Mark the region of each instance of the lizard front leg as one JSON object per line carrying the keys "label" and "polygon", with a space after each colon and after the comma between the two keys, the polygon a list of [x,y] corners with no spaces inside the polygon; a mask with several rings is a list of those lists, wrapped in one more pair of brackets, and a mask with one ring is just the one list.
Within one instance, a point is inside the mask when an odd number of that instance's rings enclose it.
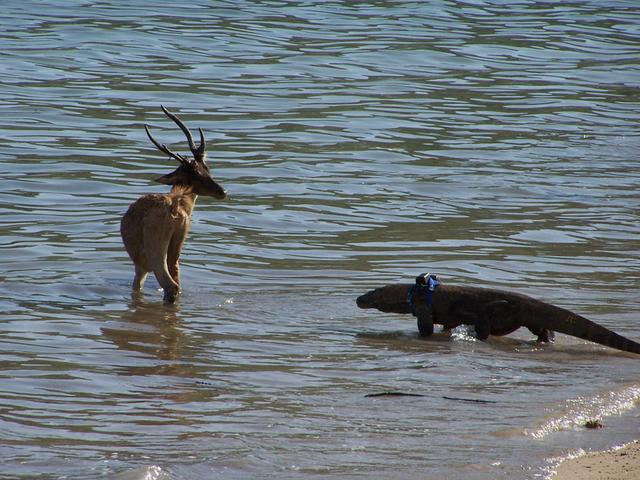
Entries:
{"label": "lizard front leg", "polygon": [[434,324],[433,313],[432,308],[426,305],[419,305],[415,307],[415,315],[417,318],[417,324],[420,336],[425,337],[431,336],[434,331]]}

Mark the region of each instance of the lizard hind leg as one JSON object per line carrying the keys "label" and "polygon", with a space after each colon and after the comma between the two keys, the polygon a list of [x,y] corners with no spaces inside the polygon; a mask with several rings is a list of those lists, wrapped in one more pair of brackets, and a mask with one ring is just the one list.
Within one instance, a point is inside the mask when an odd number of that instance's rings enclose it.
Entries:
{"label": "lizard hind leg", "polygon": [[489,323],[486,319],[479,319],[474,324],[474,328],[477,338],[482,341],[486,340],[489,336],[491,332],[491,327]]}
{"label": "lizard hind leg", "polygon": [[512,306],[507,300],[496,300],[486,305],[481,314],[474,322],[474,329],[479,340],[486,340],[490,335],[505,335],[512,332],[520,327],[511,321]]}
{"label": "lizard hind leg", "polygon": [[542,328],[537,329],[533,328],[528,328],[532,333],[537,336],[537,342],[544,343],[550,343],[555,341],[555,332],[551,330]]}

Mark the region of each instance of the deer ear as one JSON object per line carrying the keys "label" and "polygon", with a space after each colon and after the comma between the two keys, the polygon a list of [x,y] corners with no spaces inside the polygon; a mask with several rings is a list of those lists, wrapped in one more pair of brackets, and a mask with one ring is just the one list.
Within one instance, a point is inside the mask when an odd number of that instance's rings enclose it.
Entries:
{"label": "deer ear", "polygon": [[156,178],[154,181],[158,183],[169,185],[173,184],[172,179],[172,174],[169,174]]}
{"label": "deer ear", "polygon": [[167,185],[171,185],[175,184],[179,176],[176,169],[176,171],[170,173],[160,177],[157,178],[153,181]]}

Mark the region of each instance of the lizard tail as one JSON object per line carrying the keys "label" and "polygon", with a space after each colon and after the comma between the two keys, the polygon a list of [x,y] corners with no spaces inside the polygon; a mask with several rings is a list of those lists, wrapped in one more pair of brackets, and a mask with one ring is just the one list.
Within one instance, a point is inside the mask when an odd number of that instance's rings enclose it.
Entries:
{"label": "lizard tail", "polygon": [[554,307],[557,321],[552,322],[550,329],[559,332],[593,342],[619,350],[640,354],[640,344],[634,341],[624,337],[586,318],[559,307]]}

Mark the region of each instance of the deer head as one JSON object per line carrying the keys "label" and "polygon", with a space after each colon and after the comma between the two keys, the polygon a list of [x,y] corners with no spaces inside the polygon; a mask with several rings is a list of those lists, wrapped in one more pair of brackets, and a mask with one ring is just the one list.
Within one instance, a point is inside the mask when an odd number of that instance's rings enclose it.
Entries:
{"label": "deer head", "polygon": [[193,158],[188,158],[173,151],[153,138],[146,124],[144,129],[152,143],[162,152],[177,160],[181,164],[176,170],[155,180],[160,183],[175,186],[180,186],[197,195],[210,196],[219,199],[224,199],[227,194],[223,187],[216,182],[211,176],[210,170],[206,162],[206,143],[202,128],[199,128],[200,138],[200,145],[196,147],[191,133],[184,123],[174,114],[168,111],[165,107],[161,106],[163,112],[176,123],[186,136]]}

